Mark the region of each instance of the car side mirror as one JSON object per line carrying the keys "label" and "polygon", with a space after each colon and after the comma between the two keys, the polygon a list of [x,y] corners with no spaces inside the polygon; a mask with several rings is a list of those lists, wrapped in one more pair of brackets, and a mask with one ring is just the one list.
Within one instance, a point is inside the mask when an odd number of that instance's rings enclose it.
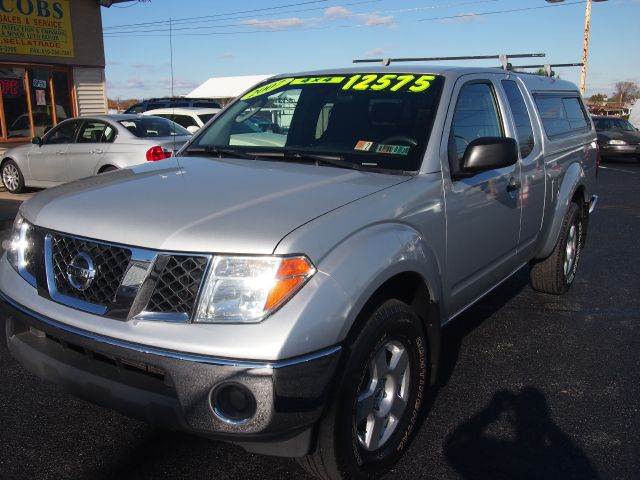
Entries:
{"label": "car side mirror", "polygon": [[38,136],[36,136],[31,139],[31,143],[35,145],[41,146],[43,142],[42,143],[42,138]]}
{"label": "car side mirror", "polygon": [[482,137],[476,139],[469,143],[465,150],[461,166],[461,174],[475,174],[481,172],[505,167],[516,164],[518,160],[518,150],[517,143],[514,138],[496,137]]}
{"label": "car side mirror", "polygon": [[191,125],[186,128],[191,134],[194,134],[199,131],[200,127],[193,125]]}

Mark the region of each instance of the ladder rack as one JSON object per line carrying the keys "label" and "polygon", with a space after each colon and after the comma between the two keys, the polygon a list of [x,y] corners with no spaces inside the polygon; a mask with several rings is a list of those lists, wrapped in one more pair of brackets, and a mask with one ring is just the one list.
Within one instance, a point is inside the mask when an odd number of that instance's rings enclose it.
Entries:
{"label": "ladder rack", "polygon": [[509,59],[518,58],[534,58],[545,57],[546,53],[520,53],[518,54],[479,55],[477,56],[460,56],[438,57],[410,57],[388,58],[354,59],[352,63],[381,63],[385,66],[392,64],[390,63],[407,62],[449,61],[466,60],[475,60],[496,59],[500,60],[503,69],[507,70],[511,68],[511,64],[509,63]]}
{"label": "ladder rack", "polygon": [[509,69],[515,70],[520,69],[544,68],[546,75],[550,77],[554,75],[555,72],[552,69],[552,67],[581,67],[584,65],[581,61],[577,63],[567,63],[545,64],[523,65],[512,65]]}

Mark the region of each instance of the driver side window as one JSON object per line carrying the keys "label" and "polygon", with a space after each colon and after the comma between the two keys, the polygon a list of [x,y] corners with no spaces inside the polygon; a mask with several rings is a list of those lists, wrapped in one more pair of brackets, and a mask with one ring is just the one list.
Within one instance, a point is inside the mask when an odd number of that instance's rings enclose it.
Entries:
{"label": "driver side window", "polygon": [[49,132],[45,139],[44,144],[62,144],[73,143],[78,124],[78,121],[70,121],[61,124],[56,127]]}
{"label": "driver side window", "polygon": [[463,86],[459,93],[451,126],[448,151],[452,172],[458,172],[467,146],[475,139],[483,137],[502,137],[503,133],[498,108],[492,86],[487,83],[470,83]]}

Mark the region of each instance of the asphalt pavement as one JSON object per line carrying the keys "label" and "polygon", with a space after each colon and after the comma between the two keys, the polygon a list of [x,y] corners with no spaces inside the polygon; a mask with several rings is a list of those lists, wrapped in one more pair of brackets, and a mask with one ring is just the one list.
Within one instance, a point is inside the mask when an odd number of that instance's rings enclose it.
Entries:
{"label": "asphalt pavement", "polygon": [[[440,387],[432,394],[430,413],[411,448],[388,478],[401,479],[640,479],[640,245],[640,162],[606,163],[599,176],[600,203],[590,222],[588,238],[575,283],[567,295],[556,297],[533,292],[528,283],[528,273],[525,268],[445,329]],[[237,446],[159,430],[116,413],[81,401],[25,371],[9,354],[4,343],[0,344],[0,478],[39,479],[292,479],[307,479],[295,461],[246,453]],[[0,199],[0,211],[17,207]]]}

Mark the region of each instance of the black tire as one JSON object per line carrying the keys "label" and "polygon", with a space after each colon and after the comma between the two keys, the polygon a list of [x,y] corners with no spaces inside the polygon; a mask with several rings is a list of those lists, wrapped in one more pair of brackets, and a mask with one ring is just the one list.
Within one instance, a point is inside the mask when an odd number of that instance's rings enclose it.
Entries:
{"label": "black tire", "polygon": [[116,170],[118,168],[112,165],[106,165],[101,168],[98,173],[100,174]]}
{"label": "black tire", "polygon": [[[13,160],[9,159],[2,164],[1,172],[2,182],[9,193],[16,194],[22,193],[25,189],[25,183],[23,175],[16,163]],[[5,181],[5,177],[7,179],[11,178],[11,181]]]}
{"label": "black tire", "polygon": [[[532,261],[530,265],[530,274],[531,284],[534,289],[541,292],[558,295],[565,293],[574,281],[585,239],[586,231],[586,223],[579,206],[575,203],[571,203],[562,223],[560,235],[553,252],[546,259]],[[573,226],[576,238],[573,256],[574,260],[565,265],[569,256],[567,245],[571,238],[571,230]]]}
{"label": "black tire", "polygon": [[[313,452],[297,460],[307,472],[321,479],[367,479],[376,478],[390,469],[400,458],[414,437],[424,416],[429,373],[427,342],[420,320],[413,310],[403,302],[393,299],[385,302],[375,310],[349,348],[345,348],[346,357],[336,391],[325,415],[318,425],[317,438]],[[366,385],[370,392],[388,392],[383,395],[370,395],[371,398],[381,398],[380,402],[393,402],[404,393],[406,404],[394,428],[389,431],[388,438],[376,449],[366,450],[362,443],[367,434],[360,429],[379,412],[384,410],[375,409],[358,426],[356,422],[356,399]],[[394,375],[390,372],[383,382],[379,382],[382,388],[371,389],[371,379],[369,367],[381,351],[390,363],[397,364],[393,359],[398,352],[404,351],[407,355],[409,368],[404,371],[400,383],[389,379]],[[389,344],[404,347],[399,350],[386,350]],[[389,426],[377,437],[383,440]]]}

